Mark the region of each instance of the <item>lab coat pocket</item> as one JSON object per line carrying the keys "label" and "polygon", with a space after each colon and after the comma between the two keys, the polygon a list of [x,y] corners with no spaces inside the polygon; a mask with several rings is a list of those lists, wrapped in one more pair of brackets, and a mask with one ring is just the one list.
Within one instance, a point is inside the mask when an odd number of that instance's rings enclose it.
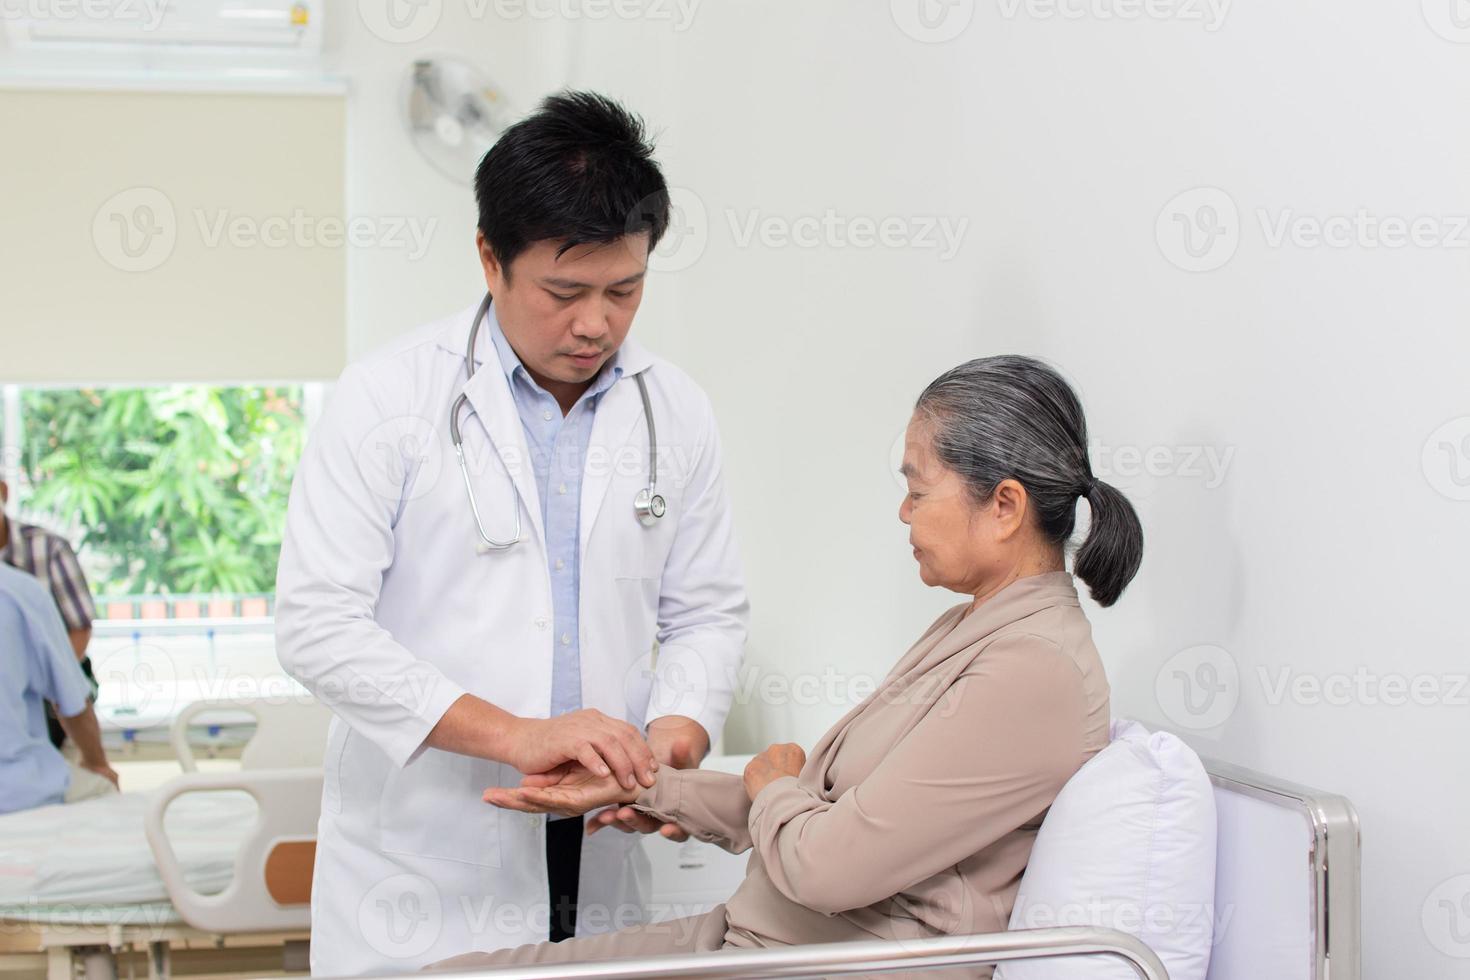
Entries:
{"label": "lab coat pocket", "polygon": [[614,569],[614,575],[616,579],[633,580],[655,577],[659,574],[659,568],[653,565],[646,533],[638,533],[619,543]]}
{"label": "lab coat pocket", "polygon": [[324,776],[322,805],[324,809],[334,813],[340,813],[342,809],[341,775],[347,742],[351,736],[351,729],[338,718],[334,718],[329,729],[328,741],[324,759]]}
{"label": "lab coat pocket", "polygon": [[641,579],[657,581],[662,578],[673,542],[675,527],[672,519],[667,517],[647,528],[634,522],[630,530],[619,536],[614,567],[614,577],[620,579]]}
{"label": "lab coat pocket", "polygon": [[380,803],[379,846],[383,852],[454,861],[483,867],[501,866],[499,824],[500,810],[482,800],[484,789],[499,783],[499,764],[430,748],[408,765],[391,772],[385,782]]}

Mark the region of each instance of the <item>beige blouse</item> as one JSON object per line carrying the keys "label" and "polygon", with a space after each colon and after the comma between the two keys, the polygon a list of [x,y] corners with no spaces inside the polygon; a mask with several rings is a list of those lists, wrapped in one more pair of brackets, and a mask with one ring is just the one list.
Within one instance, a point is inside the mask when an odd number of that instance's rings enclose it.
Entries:
{"label": "beige blouse", "polygon": [[811,752],[799,776],[779,778],[749,801],[739,775],[665,768],[634,805],[735,853],[753,849],[746,878],[727,904],[726,946],[755,947],[880,938],[895,939],[1004,930],[1041,820],[1065,781],[1108,742],[1109,686],[1070,574],[1057,572],[1017,580],[965,617],[966,604],[945,612],[900,660],[872,696],[846,714]]}

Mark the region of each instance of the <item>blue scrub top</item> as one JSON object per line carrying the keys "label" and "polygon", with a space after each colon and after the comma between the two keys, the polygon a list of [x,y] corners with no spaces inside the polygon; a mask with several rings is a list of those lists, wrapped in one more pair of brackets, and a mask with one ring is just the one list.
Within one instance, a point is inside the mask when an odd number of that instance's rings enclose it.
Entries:
{"label": "blue scrub top", "polygon": [[52,596],[35,578],[0,562],[0,814],[62,802],[70,780],[70,768],[61,754],[49,741],[43,702],[51,700],[62,717],[72,717],[86,710],[91,689],[77,659]]}

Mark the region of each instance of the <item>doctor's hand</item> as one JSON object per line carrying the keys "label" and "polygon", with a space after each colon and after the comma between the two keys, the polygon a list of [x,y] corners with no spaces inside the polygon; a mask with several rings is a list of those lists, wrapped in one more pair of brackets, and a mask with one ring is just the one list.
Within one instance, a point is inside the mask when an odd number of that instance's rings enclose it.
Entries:
{"label": "doctor's hand", "polygon": [[[708,752],[710,741],[708,733],[700,723],[686,716],[668,715],[654,720],[647,725],[648,743],[656,758],[661,764],[678,769],[696,768]],[[625,833],[656,833],[676,842],[686,841],[690,834],[674,823],[666,823],[626,806],[619,808],[609,808],[594,815],[587,823],[586,832],[590,835],[606,827],[611,827]]]}
{"label": "doctor's hand", "polygon": [[655,757],[660,763],[678,769],[697,768],[708,752],[710,747],[710,738],[704,727],[692,718],[679,715],[667,715],[649,722],[647,726],[647,742]]}
{"label": "doctor's hand", "polygon": [[606,715],[594,709],[583,709],[547,719],[517,718],[509,725],[507,752],[504,759],[523,773],[542,773],[568,762],[580,763],[589,777],[612,777],[625,789],[635,791],[639,785],[652,787],[659,762],[635,726]]}
{"label": "doctor's hand", "polygon": [[769,783],[786,776],[799,776],[806,760],[805,752],[800,746],[793,743],[778,743],[770,746],[748,763],[743,775],[743,781],[748,796],[752,801]]}
{"label": "doctor's hand", "polygon": [[633,802],[641,791],[638,787],[626,788],[612,775],[601,775],[591,772],[579,763],[567,763],[549,772],[527,776],[517,788],[490,787],[483,795],[484,801],[502,808],[532,813],[550,813],[566,816],[577,816],[599,807]]}

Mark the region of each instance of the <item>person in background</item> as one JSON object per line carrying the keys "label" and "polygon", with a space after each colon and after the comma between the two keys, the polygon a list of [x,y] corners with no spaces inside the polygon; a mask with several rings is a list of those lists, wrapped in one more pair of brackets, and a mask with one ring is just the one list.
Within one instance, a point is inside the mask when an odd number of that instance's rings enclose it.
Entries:
{"label": "person in background", "polygon": [[[97,687],[91,663],[86,653],[91,636],[95,609],[91,592],[74,550],[64,537],[40,527],[8,519],[3,511],[8,498],[8,485],[0,479],[0,562],[37,578],[49,591],[65,625],[67,637],[95,698]],[[59,749],[65,740],[65,727],[48,707],[47,712],[48,735],[52,744]]]}
{"label": "person in background", "polygon": [[[100,727],[90,700],[90,686],[79,665],[61,619],[47,591],[35,578],[0,562],[0,814],[58,803],[70,803],[118,791],[118,775],[109,765],[101,740]],[[80,752],[80,764],[71,764],[48,739],[44,709],[45,702],[54,703],[59,724]]]}

